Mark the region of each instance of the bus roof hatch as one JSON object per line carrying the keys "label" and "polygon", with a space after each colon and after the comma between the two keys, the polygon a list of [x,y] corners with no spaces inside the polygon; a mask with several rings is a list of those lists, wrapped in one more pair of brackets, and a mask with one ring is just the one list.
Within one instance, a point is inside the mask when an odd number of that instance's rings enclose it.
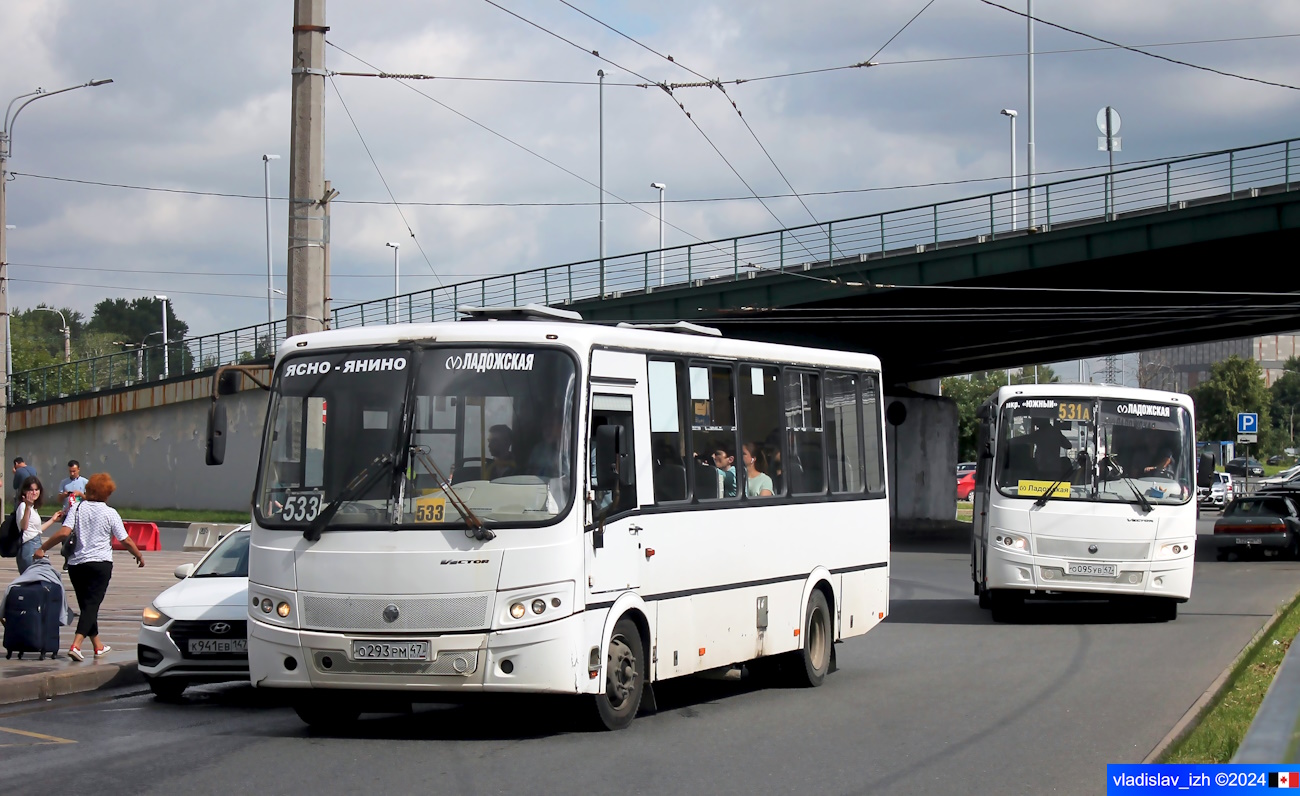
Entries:
{"label": "bus roof hatch", "polygon": [[522,306],[510,307],[476,307],[464,305],[458,308],[458,312],[467,316],[467,320],[535,320],[580,322],[584,320],[579,313],[531,303]]}
{"label": "bus roof hatch", "polygon": [[679,321],[675,323],[618,323],[619,328],[631,328],[664,331],[714,337],[722,337],[722,332],[718,328],[702,326],[684,321]]}

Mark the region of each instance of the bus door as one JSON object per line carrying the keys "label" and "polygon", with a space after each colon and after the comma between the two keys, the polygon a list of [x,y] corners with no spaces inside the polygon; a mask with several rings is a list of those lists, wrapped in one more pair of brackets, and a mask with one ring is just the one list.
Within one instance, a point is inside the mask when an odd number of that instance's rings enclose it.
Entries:
{"label": "bus door", "polygon": [[977,440],[975,488],[972,497],[972,537],[971,570],[975,586],[975,594],[979,595],[981,586],[984,581],[987,558],[987,541],[989,530],[989,499],[991,494],[994,471],[994,461],[992,447],[995,410],[991,404],[984,404],[978,411],[979,422]]}

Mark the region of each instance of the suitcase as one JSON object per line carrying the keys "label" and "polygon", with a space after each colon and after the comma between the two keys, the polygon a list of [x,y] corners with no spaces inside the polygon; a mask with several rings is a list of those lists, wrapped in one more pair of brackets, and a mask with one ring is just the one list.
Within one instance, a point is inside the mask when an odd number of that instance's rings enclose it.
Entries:
{"label": "suitcase", "polygon": [[4,626],[3,645],[7,651],[6,658],[11,658],[15,651],[21,660],[24,653],[33,652],[40,654],[39,660],[43,660],[46,652],[55,657],[60,647],[59,631],[60,627],[59,611],[61,600],[58,587],[48,582],[34,582],[15,585],[10,588],[3,609]]}

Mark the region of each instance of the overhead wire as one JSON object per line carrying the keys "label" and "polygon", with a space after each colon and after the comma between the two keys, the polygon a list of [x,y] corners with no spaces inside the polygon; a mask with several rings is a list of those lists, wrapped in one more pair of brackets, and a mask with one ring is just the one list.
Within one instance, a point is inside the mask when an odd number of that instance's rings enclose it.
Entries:
{"label": "overhead wire", "polygon": [[394,207],[398,212],[411,238],[416,244],[430,271],[441,287],[443,283],[438,275],[395,197],[389,185],[372,153],[333,78],[329,77],[330,82],[340,102],[360,141],[388,194]]}
{"label": "overhead wire", "polygon": [[[106,289],[155,294],[162,291],[158,288],[138,288],[119,285],[104,285],[79,282],[24,278],[9,276],[7,280],[18,282],[92,288]],[[266,301],[265,293],[254,295],[225,293],[221,292],[188,290],[171,288],[167,288],[167,293],[221,297],[256,299],[260,301]],[[276,301],[285,301],[283,296],[272,296]]]}
{"label": "overhead wire", "polygon": [[1257,78],[1201,65],[1150,52],[1134,46],[1125,45],[1091,34],[1056,23],[1045,20],[989,0],[980,0],[980,2],[1032,21],[1105,44],[1169,63],[1219,75],[1270,86],[1300,91],[1300,86]]}

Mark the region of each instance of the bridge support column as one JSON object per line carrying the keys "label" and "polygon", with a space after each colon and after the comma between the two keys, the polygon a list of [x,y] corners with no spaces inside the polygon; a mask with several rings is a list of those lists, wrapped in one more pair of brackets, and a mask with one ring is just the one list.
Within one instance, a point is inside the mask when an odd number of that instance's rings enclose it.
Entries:
{"label": "bridge support column", "polygon": [[958,414],[955,402],[938,395],[938,379],[893,389],[885,395],[886,420],[887,464],[889,476],[891,521],[895,529],[905,532],[952,522],[956,514],[955,466],[957,462]]}

